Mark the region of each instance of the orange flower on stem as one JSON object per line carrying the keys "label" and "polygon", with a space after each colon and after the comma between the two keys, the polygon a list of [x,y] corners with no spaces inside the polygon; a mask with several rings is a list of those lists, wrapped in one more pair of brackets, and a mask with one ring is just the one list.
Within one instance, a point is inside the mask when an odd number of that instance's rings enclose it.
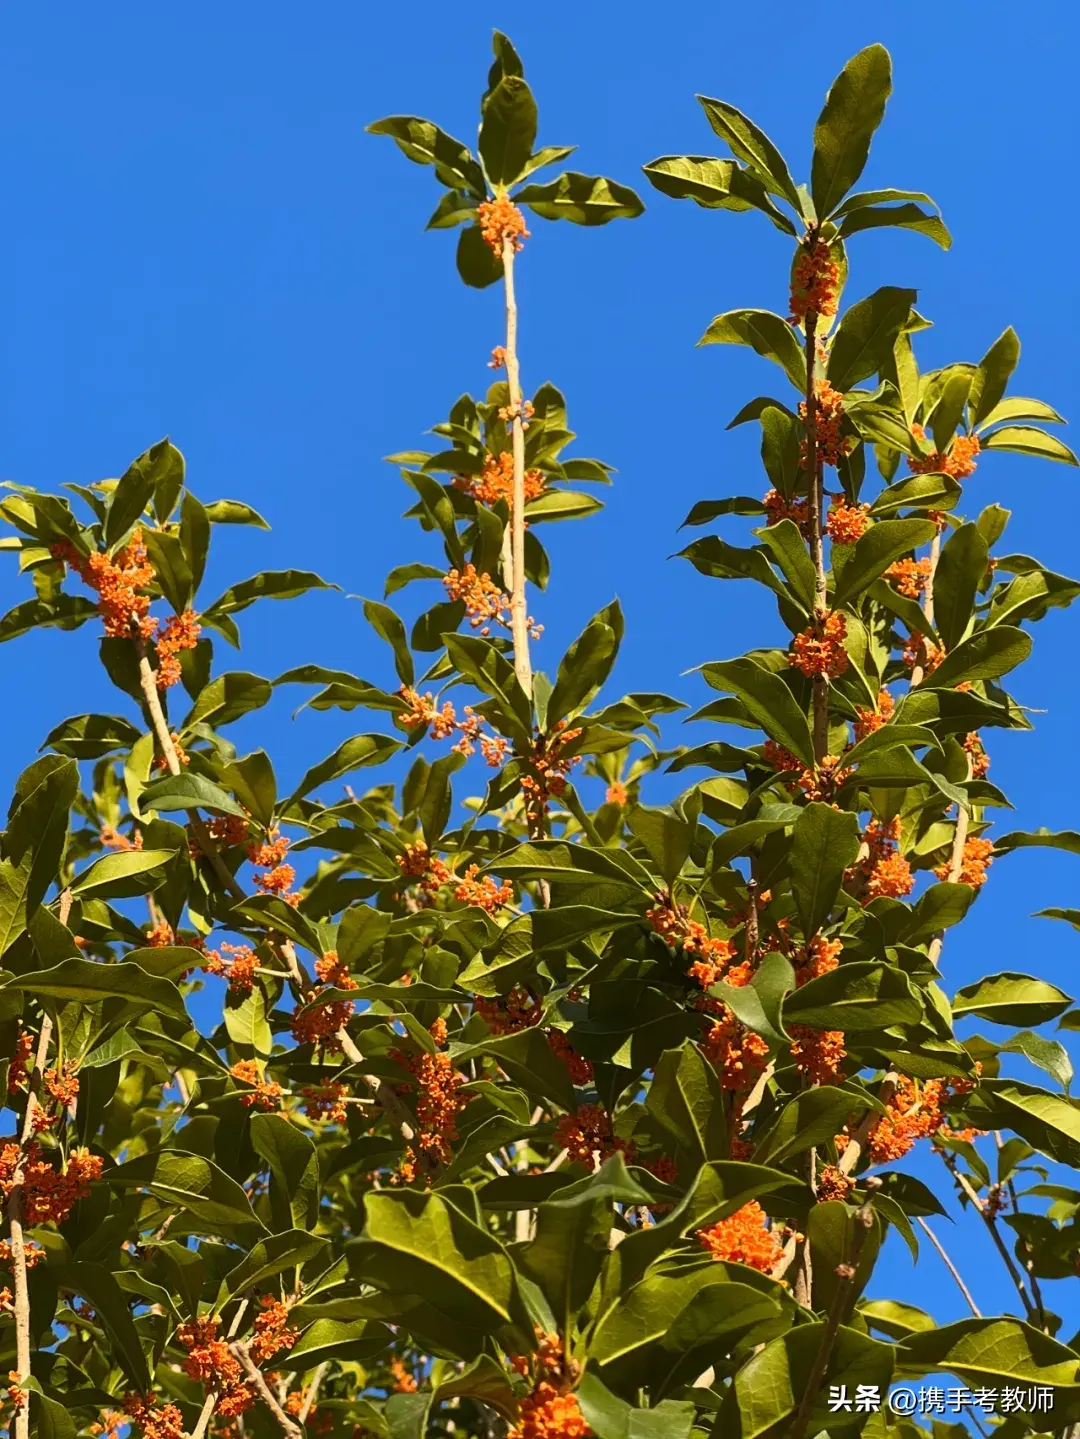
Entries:
{"label": "orange flower on stem", "polygon": [[708,1228],[697,1231],[697,1239],[715,1260],[744,1264],[766,1274],[770,1273],[783,1255],[783,1247],[776,1235],[766,1227],[766,1217],[758,1201],[751,1201],[732,1215]]}
{"label": "orange flower on stem", "polygon": [[807,677],[823,675],[829,678],[837,678],[845,673],[849,665],[849,658],[843,643],[847,632],[846,617],[840,612],[827,611],[817,614],[809,627],[795,637],[788,662]]}
{"label": "orange flower on stem", "polygon": [[871,524],[869,505],[848,505],[840,498],[834,498],[830,505],[827,523],[827,532],[831,540],[836,544],[854,544],[864,535]]}
{"label": "orange flower on stem", "polygon": [[485,201],[478,206],[477,217],[484,240],[497,257],[502,257],[505,241],[509,240],[514,251],[520,251],[523,247],[524,239],[529,237],[523,214],[506,195],[500,195],[493,201]]}

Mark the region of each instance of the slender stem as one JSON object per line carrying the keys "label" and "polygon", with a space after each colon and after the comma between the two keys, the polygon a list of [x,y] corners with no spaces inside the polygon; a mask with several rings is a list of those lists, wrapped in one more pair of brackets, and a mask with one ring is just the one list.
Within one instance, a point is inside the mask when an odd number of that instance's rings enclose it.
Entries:
{"label": "slender stem", "polygon": [[836,1287],[825,1324],[821,1342],[792,1424],[789,1439],[805,1439],[812,1410],[827,1372],[832,1352],[847,1304],[848,1295],[857,1272],[862,1250],[874,1219],[873,1210],[867,1202],[858,1212],[850,1257],[836,1268],[835,1273],[839,1281]]}
{"label": "slender stem", "polygon": [[[953,883],[957,882],[962,872],[964,853],[969,831],[970,817],[970,810],[962,806],[958,810],[954,831],[948,871],[946,877],[948,882]],[[928,956],[932,964],[937,965],[943,948],[944,931],[939,931],[933,938],[928,948]],[[970,781],[972,773],[972,763],[969,755],[967,766],[967,777]]]}
{"label": "slender stem", "polygon": [[[171,776],[181,775],[182,769],[163,709],[153,670],[149,662],[144,642],[140,639],[135,641],[139,664],[140,685],[156,738]],[[189,810],[186,815],[194,837],[213,868],[217,877],[225,889],[240,901],[247,897],[241,885],[225,864],[201,817],[195,810]]]}
{"label": "slender stem", "polygon": [[288,1439],[300,1439],[304,1432],[303,1428],[288,1415],[279,1403],[266,1381],[261,1371],[253,1361],[246,1345],[240,1341],[229,1346],[239,1361],[250,1381]]}
{"label": "slender stem", "polygon": [[[11,1258],[14,1283],[14,1314],[16,1330],[16,1366],[19,1384],[24,1384],[31,1372],[31,1318],[23,1221],[23,1188],[28,1148],[34,1133],[34,1122],[38,1106],[37,1095],[53,1029],[53,1019],[47,1015],[43,1019],[33,1068],[29,1080],[27,1101],[20,1138],[19,1152],[8,1202]],[[29,1439],[29,1412],[28,1399],[26,1395],[16,1414],[15,1439]]]}
{"label": "slender stem", "polygon": [[525,443],[523,403],[517,347],[518,315],[514,284],[514,241],[508,237],[503,240],[502,258],[504,277],[506,320],[505,360],[509,394],[513,466],[513,488],[511,512],[511,628],[514,652],[514,666],[518,681],[526,695],[531,696],[532,682],[525,586]]}
{"label": "slender stem", "polygon": [[1024,1306],[1025,1314],[1029,1321],[1037,1319],[1038,1315],[1017,1268],[1000,1233],[994,1215],[990,1212],[959,1167],[954,1156],[947,1151],[939,1150],[945,1165],[982,1220],[996,1248]]}
{"label": "slender stem", "polygon": [[[815,609],[820,618],[827,609],[827,580],[824,559],[823,526],[823,474],[819,454],[817,434],[817,401],[815,387],[816,338],[818,313],[810,309],[805,319],[805,350],[806,366],[805,399],[806,473],[808,480],[809,549],[815,572]],[[815,675],[812,682],[813,741],[816,764],[820,764],[828,750],[828,699],[829,681],[826,675]],[[816,241],[816,233],[810,233],[806,243],[811,248]]]}
{"label": "slender stem", "polygon": [[[857,1127],[839,1160],[838,1167],[844,1175],[850,1174],[856,1166],[880,1118],[880,1114],[875,1110],[870,1110]],[[887,1106],[895,1094],[899,1075],[891,1070],[884,1076],[878,1098]]]}
{"label": "slender stem", "polygon": [[[934,623],[934,582],[941,549],[941,533],[937,531],[931,543],[930,560],[930,570],[922,599],[923,612],[929,622]],[[916,688],[923,680],[925,672],[923,665],[917,664],[913,667],[909,688]]]}
{"label": "slender stem", "polygon": [[960,1290],[974,1317],[981,1318],[981,1312],[976,1305],[972,1296],[956,1267],[938,1238],[925,1219],[920,1216],[916,1216],[919,1225],[930,1240]]}
{"label": "slender stem", "polygon": [[310,1382],[305,1392],[301,1408],[297,1416],[297,1422],[301,1427],[305,1425],[314,1403],[324,1376],[329,1364],[325,1361],[317,1366]]}

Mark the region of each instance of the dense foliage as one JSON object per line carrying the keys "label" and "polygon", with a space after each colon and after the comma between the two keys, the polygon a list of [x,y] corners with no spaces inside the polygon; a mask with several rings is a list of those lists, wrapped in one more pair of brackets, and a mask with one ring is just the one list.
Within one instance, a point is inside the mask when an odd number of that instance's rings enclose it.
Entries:
{"label": "dense foliage", "polygon": [[[434,598],[410,629],[385,601],[363,607],[388,649],[380,683],[311,664],[270,679],[214,666],[247,606],[327,587],[311,572],[262,572],[207,602],[198,595],[216,527],[265,522],[241,502],[195,498],[179,450],[162,440],[117,479],[46,494],[12,485],[0,509],[34,595],[0,620],[0,639],[46,625],[94,632],[122,714],[81,714],[58,723],[16,785],[0,853],[0,1033],[10,1122],[1,1157],[7,1418],[18,1435],[267,1436],[672,1439],[926,1432],[888,1411],[829,1409],[828,1392],[947,1372],[970,1385],[1050,1388],[1053,1417],[1013,1403],[1001,1439],[1080,1424],[1080,1349],[1045,1303],[1041,1282],[1077,1272],[1080,1124],[1066,1049],[1038,1027],[1073,1020],[1070,997],[1037,976],[995,973],[949,997],[938,962],[999,857],[1024,844],[1080,849],[1076,834],[992,834],[988,731],[1032,727],[1003,682],[1030,653],[1029,626],[1080,593],[1079,585],[1001,547],[1009,513],[994,503],[967,519],[965,483],[987,454],[1010,451],[1075,464],[1049,404],[1006,393],[1020,345],[1008,329],[981,360],[919,373],[916,292],[887,286],[842,308],[849,240],[870,227],[896,225],[949,245],[932,201],[905,190],[854,192],[891,86],[889,55],[872,45],[836,78],[814,132],[810,186],[797,185],[769,138],[730,104],[702,98],[706,118],[733,158],[663,157],[644,167],[653,187],[711,210],[758,211],[793,241],[789,316],[743,308],[714,318],[701,342],[746,344],[778,367],[782,396],[751,399],[732,423],[760,425],[766,494],[701,500],[686,524],[751,522],[746,544],[708,534],[682,552],[703,575],[763,584],[777,600],[779,645],[701,666],[717,698],[693,715],[728,737],[665,750],[662,723],[684,704],[659,692],[601,702],[623,635],[617,602],[590,619],[551,677],[531,666],[550,566],[539,525],[593,514],[612,467],[574,454],[564,398],[551,383],[524,397],[513,274],[535,217],[592,226],[642,213],[633,190],[576,172],[535,180],[571,149],[536,146],[537,109],[512,44],[496,34],[476,154],[426,120],[399,116],[373,124],[444,186],[430,226],[459,229],[457,268],[470,286],[503,285],[507,329],[483,397],[462,396],[433,430],[442,449],[393,455],[411,492],[424,558],[390,573],[385,598],[418,583]],[[863,1294],[890,1228],[917,1254],[948,1191],[991,1239],[1016,1292],[1015,1314],[937,1326],[929,1312]],[[316,709],[374,710],[376,728],[348,739],[281,796],[266,752],[238,755],[227,730],[287,685]],[[646,780],[658,770],[706,772],[667,807],[644,803]],[[895,1165],[920,1143],[941,1157],[938,1192]],[[973,1015],[1017,1031],[1007,1042],[954,1034]],[[1002,1050],[1035,1066],[1025,1081],[1001,1076]],[[401,783],[358,781],[393,758]]]}

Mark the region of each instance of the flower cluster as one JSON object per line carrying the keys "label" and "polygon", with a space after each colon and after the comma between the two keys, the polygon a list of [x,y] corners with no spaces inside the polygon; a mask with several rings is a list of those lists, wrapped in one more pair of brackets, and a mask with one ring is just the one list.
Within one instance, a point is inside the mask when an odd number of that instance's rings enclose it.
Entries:
{"label": "flower cluster", "polygon": [[316,974],[322,985],[311,994],[305,1007],[293,1013],[290,1023],[293,1036],[298,1044],[317,1044],[327,1051],[340,1050],[341,1044],[337,1036],[354,1012],[355,1004],[348,1000],[337,1000],[321,1004],[313,1003],[326,989],[349,990],[359,987],[335,951],[327,951],[315,964]]}
{"label": "flower cluster", "polygon": [[491,915],[513,902],[514,894],[511,882],[507,880],[498,886],[490,875],[478,880],[479,866],[473,863],[466,870],[465,875],[454,890],[454,898],[461,903],[480,908]]}
{"label": "flower cluster", "polygon": [[676,903],[668,890],[655,896],[655,903],[644,915],[653,932],[661,937],[670,948],[680,947],[685,955],[696,956],[688,972],[704,991],[715,984],[736,954],[735,946],[726,939],[710,936],[704,926],[690,919],[687,906]]}
{"label": "flower cluster", "polygon": [[281,1350],[290,1350],[299,1338],[299,1330],[288,1326],[288,1312],[285,1305],[271,1295],[263,1295],[260,1299],[260,1313],[256,1316],[253,1326],[253,1336],[247,1347],[252,1358],[257,1365],[263,1365]]}
{"label": "flower cluster", "polygon": [[496,257],[503,257],[505,244],[509,243],[513,251],[520,251],[523,247],[524,238],[530,238],[522,211],[505,195],[500,195],[495,200],[482,202],[478,207],[477,216],[483,238]]}
{"label": "flower cluster", "polygon": [[867,896],[872,899],[879,897],[903,898],[912,892],[915,882],[908,860],[897,851],[900,834],[900,821],[897,817],[885,823],[872,818],[861,836],[866,852],[856,867],[865,878]]}
{"label": "flower cluster", "polygon": [[803,769],[798,778],[797,784],[809,801],[821,801],[832,802],[836,794],[853,773],[852,768],[843,765],[839,756],[825,755],[816,767]]}
{"label": "flower cluster", "polygon": [[[992,863],[993,843],[985,838],[971,837],[964,842],[960,870],[955,881],[978,889],[986,882],[988,866]],[[950,876],[951,863],[945,862],[935,868],[934,872],[939,880],[947,880]]]}
{"label": "flower cluster", "polygon": [[474,1001],[474,1010],[486,1023],[494,1035],[499,1036],[516,1033],[539,1024],[543,1013],[542,1003],[536,996],[522,986],[514,986],[506,995],[489,998],[477,995]]}
{"label": "flower cluster", "polygon": [[509,1430],[507,1439],[591,1439],[593,1432],[586,1422],[573,1389],[581,1375],[581,1366],[566,1355],[561,1338],[555,1334],[546,1334],[537,1330],[538,1346],[535,1356],[511,1356],[510,1363],[514,1371],[532,1377],[532,1389],[520,1404],[520,1422]]}
{"label": "flower cluster", "polygon": [[216,1412],[223,1417],[230,1418],[244,1413],[254,1405],[256,1396],[249,1384],[244,1380],[242,1366],[225,1340],[218,1337],[220,1321],[217,1317],[207,1316],[177,1326],[176,1340],[188,1353],[181,1367],[189,1377],[203,1384],[207,1393],[217,1392]]}
{"label": "flower cluster", "polygon": [[970,732],[965,737],[962,747],[969,756],[972,777],[977,779],[986,777],[990,767],[990,759],[977,732]]}
{"label": "flower cluster", "polygon": [[473,755],[478,741],[484,759],[490,767],[497,768],[503,764],[508,750],[508,743],[502,736],[489,736],[482,733],[483,719],[475,713],[471,706],[463,706],[463,719],[459,721],[452,704],[447,701],[438,709],[430,692],[421,697],[415,689],[405,686],[398,691],[407,708],[399,717],[400,722],[407,730],[430,725],[430,737],[439,741],[458,731],[462,737],[451,748],[467,757]]}
{"label": "flower cluster", "polygon": [[800,249],[792,271],[789,321],[793,324],[802,324],[810,313],[829,319],[837,313],[840,282],[840,269],[832,257],[828,244],[819,239],[811,246],[805,246]]}
{"label": "flower cluster", "polygon": [[417,1391],[418,1385],[414,1376],[406,1367],[400,1357],[394,1356],[390,1362],[390,1369],[393,1380],[392,1389],[394,1393],[413,1393]]}
{"label": "flower cluster", "polygon": [[887,689],[880,689],[877,698],[877,708],[873,709],[861,707],[857,708],[854,729],[855,742],[859,742],[869,734],[877,731],[890,721],[895,711],[895,702]]}
{"label": "flower cluster", "polygon": [[[64,1171],[58,1171],[42,1158],[36,1140],[27,1144],[23,1172],[23,1206],[25,1223],[30,1226],[52,1222],[62,1224],[75,1204],[89,1195],[91,1182],[101,1178],[103,1160],[85,1148],[78,1148],[71,1153]],[[20,1158],[20,1145],[16,1142],[9,1142],[0,1149],[0,1193],[6,1199],[11,1195]]]}
{"label": "flower cluster", "polygon": [[[513,458],[511,451],[503,451],[496,454],[487,454],[484,459],[482,473],[478,476],[457,475],[453,481],[454,486],[480,503],[492,507],[502,501],[512,511],[514,471]],[[524,494],[526,503],[539,497],[545,492],[545,480],[541,471],[531,469],[524,472]]]}
{"label": "flower cluster", "polygon": [[249,842],[250,822],[241,816],[226,815],[210,817],[206,826],[210,836],[220,849],[229,849]]}
{"label": "flower cluster", "polygon": [[113,826],[103,825],[100,831],[99,839],[103,847],[117,852],[140,851],[143,847],[143,838],[141,832],[134,832],[133,837],[129,838],[119,833]]}
{"label": "flower cluster", "polygon": [[696,1237],[714,1260],[740,1263],[766,1274],[771,1272],[783,1255],[783,1247],[775,1233],[766,1226],[766,1217],[758,1201],[750,1201],[732,1215],[708,1228],[697,1231]]}
{"label": "flower cluster", "polygon": [[[450,1056],[444,1052],[409,1054],[394,1049],[390,1055],[411,1073],[416,1083],[417,1095],[415,1108],[418,1127],[415,1143],[429,1162],[445,1164],[452,1158],[451,1144],[459,1137],[455,1121],[472,1097],[458,1092],[467,1081],[465,1075],[455,1070]],[[445,1043],[446,1033],[445,1022],[437,1019],[430,1032],[437,1043]]]}
{"label": "flower cluster", "polygon": [[619,781],[615,781],[607,787],[605,794],[605,802],[619,807],[625,807],[629,801],[629,795],[626,785]]}
{"label": "flower cluster", "polygon": [[509,615],[510,599],[487,573],[479,573],[470,561],[461,572],[456,568],[451,569],[442,580],[449,601],[462,601],[472,629],[479,629],[483,636],[489,636],[491,622],[509,628]]}
{"label": "flower cluster", "polygon": [[[851,441],[842,435],[841,430],[845,415],[842,394],[832,389],[827,380],[817,380],[814,385],[815,401],[814,407],[816,451],[819,462],[835,468],[851,449]],[[801,443],[801,463],[805,469],[808,461],[808,445],[805,436]],[[807,415],[807,407],[804,400],[799,406],[799,413],[805,422]]]}
{"label": "flower cluster", "polygon": [[158,622],[149,617],[150,597],[141,593],[154,583],[154,571],[147,559],[147,553],[141,530],[136,528],[127,544],[112,558],[103,553],[93,553],[86,557],[82,556],[71,541],[65,540],[50,547],[52,555],[67,564],[98,597],[98,610],[102,617],[106,637],[152,639]]}
{"label": "flower cluster", "polygon": [[844,1174],[836,1165],[827,1165],[822,1169],[817,1182],[817,1202],[823,1203],[835,1200],[846,1201],[857,1183],[853,1178]]}
{"label": "flower cluster", "polygon": [[871,523],[869,506],[862,504],[849,505],[839,497],[833,499],[830,505],[826,528],[830,539],[836,544],[854,544],[865,534]]}
{"label": "flower cluster", "polygon": [[[703,1006],[713,1018],[701,1044],[702,1051],[717,1071],[723,1088],[738,1093],[751,1090],[768,1065],[768,1046],[764,1039],[750,1030],[737,1019],[729,1008],[720,1001],[703,996]],[[747,982],[749,977],[732,970],[727,977],[727,983]]]}
{"label": "flower cluster", "polygon": [[575,1112],[562,1115],[556,1125],[554,1143],[557,1148],[566,1150],[569,1158],[591,1169],[617,1152],[632,1155],[632,1145],[614,1134],[611,1115],[599,1104],[586,1104],[577,1108]]}
{"label": "flower cluster", "polygon": [[940,664],[945,657],[945,650],[920,633],[910,636],[902,652],[902,662],[913,671],[918,667],[925,674],[932,673]]}
{"label": "flower cluster", "polygon": [[593,1065],[588,1059],[578,1054],[560,1030],[552,1028],[546,1031],[546,1036],[549,1046],[565,1065],[574,1084],[579,1086],[589,1083],[593,1078]]}
{"label": "flower cluster", "polygon": [[767,526],[775,525],[784,519],[791,519],[805,536],[809,532],[809,520],[808,501],[804,498],[794,497],[789,500],[774,488],[769,490],[764,497],[763,502],[767,517],[766,522]]}
{"label": "flower cluster", "polygon": [[194,611],[186,610],[181,614],[171,616],[156,638],[155,645],[158,663],[155,683],[159,689],[169,688],[178,683],[181,677],[181,663],[178,657],[181,652],[194,649],[202,632]]}
{"label": "flower cluster", "polygon": [[564,750],[581,736],[581,728],[568,729],[568,722],[564,719],[558,722],[551,734],[536,736],[532,753],[527,761],[531,773],[524,775],[520,782],[525,801],[526,817],[530,826],[534,828],[542,824],[550,799],[561,797],[565,792],[566,778],[572,768],[580,762],[580,756],[566,756]]}
{"label": "flower cluster", "polygon": [[817,614],[809,627],[795,637],[788,662],[807,677],[820,676],[835,678],[844,674],[849,667],[849,658],[843,643],[847,632],[846,618],[841,612],[825,611]]}
{"label": "flower cluster", "polygon": [[25,1084],[29,1074],[29,1061],[34,1049],[34,1036],[25,1030],[20,1030],[12,1056],[9,1062],[7,1087],[9,1094],[14,1094]]}
{"label": "flower cluster", "polygon": [[908,598],[917,599],[924,591],[931,578],[931,562],[927,557],[917,561],[906,557],[891,564],[884,572],[884,578],[890,581],[899,594]]}
{"label": "flower cluster", "polygon": [[161,1405],[156,1404],[156,1397],[153,1393],[143,1396],[129,1392],[124,1399],[124,1415],[141,1428],[143,1439],[184,1439],[185,1429],[183,1415],[176,1405],[169,1403]]}
{"label": "flower cluster", "polygon": [[280,1084],[266,1080],[260,1071],[260,1064],[253,1059],[239,1061],[231,1067],[230,1074],[243,1084],[252,1087],[241,1095],[241,1102],[246,1107],[269,1111],[279,1110],[284,1092]]}
{"label": "flower cluster", "polygon": [[344,1123],[347,1115],[346,1102],[348,1091],[344,1084],[332,1082],[320,1085],[304,1087],[301,1091],[305,1104],[305,1112],[310,1120],[326,1120],[332,1123]]}
{"label": "flower cluster", "polygon": [[295,868],[284,861],[292,842],[288,838],[281,836],[274,829],[266,841],[249,843],[247,847],[247,857],[253,865],[265,869],[265,873],[255,875],[254,880],[256,886],[265,893],[278,895],[295,907],[299,901],[299,896],[289,893],[297,875]]}
{"label": "flower cluster", "polygon": [[451,879],[450,871],[444,862],[436,856],[432,855],[426,843],[421,840],[415,844],[407,846],[402,854],[396,857],[396,862],[404,877],[410,881],[416,880],[424,894],[432,896]]}
{"label": "flower cluster", "polygon": [[[942,473],[958,480],[967,478],[975,472],[981,447],[979,439],[976,435],[956,435],[944,452],[936,451],[926,457],[908,456],[908,467],[915,474]],[[913,424],[912,434],[919,440],[926,440],[925,430],[921,425]]]}
{"label": "flower cluster", "polygon": [[[971,1087],[970,1081],[930,1079],[919,1083],[907,1076],[899,1075],[885,1114],[879,1117],[868,1139],[867,1154],[870,1163],[874,1165],[897,1160],[907,1154],[919,1139],[933,1136],[940,1127],[946,1110],[953,1095],[967,1092]],[[841,1154],[849,1142],[847,1132],[837,1136],[837,1148]]]}
{"label": "flower cluster", "polygon": [[230,958],[224,961],[218,951],[207,951],[204,966],[207,972],[227,979],[231,991],[236,994],[246,994],[251,992],[256,978],[257,958],[253,950],[247,945],[235,946],[224,941],[220,946],[220,951]]}

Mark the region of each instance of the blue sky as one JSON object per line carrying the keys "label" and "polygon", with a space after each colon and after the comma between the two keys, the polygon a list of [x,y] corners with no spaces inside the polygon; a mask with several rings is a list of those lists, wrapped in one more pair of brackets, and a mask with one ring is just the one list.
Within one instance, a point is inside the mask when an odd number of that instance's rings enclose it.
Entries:
{"label": "blue sky", "polygon": [[[705,212],[645,190],[639,166],[660,154],[717,152],[694,93],[727,99],[755,117],[805,179],[811,128],[828,83],[850,53],[877,39],[893,51],[896,88],[864,182],[928,190],[939,201],[956,243],[947,256],[922,237],[885,230],[855,237],[848,299],[886,283],[912,285],[935,328],[919,338],[922,367],[979,356],[1008,323],[1024,343],[1016,389],[1080,415],[1073,335],[1078,304],[1071,138],[1078,132],[1074,14],[1062,3],[991,3],[889,5],[808,19],[804,6],[739,7],[579,5],[562,17],[499,4],[295,7],[281,2],[87,7],[67,1],[7,11],[0,54],[5,204],[0,321],[0,477],[47,488],[119,474],[132,457],[167,432],[186,455],[190,482],[202,498],[242,498],[267,515],[273,532],[220,531],[203,598],[262,568],[313,568],[352,594],[377,595],[392,564],[438,557],[431,541],[399,520],[408,492],[380,456],[417,445],[460,393],[487,385],[486,356],[501,337],[498,291],[466,291],[453,270],[453,236],[422,231],[440,193],[432,177],[363,127],[385,113],[421,113],[471,142],[495,25],[513,35],[540,103],[540,143],[579,143],[575,167],[639,186],[649,208],[642,219],[590,232],[537,220],[520,266],[521,356],[527,390],[550,378],[566,392],[580,453],[610,461],[620,472],[599,518],[547,530],[555,566],[550,591],[533,606],[546,628],[535,662],[552,670],[570,638],[617,592],[628,616],[617,690],[662,689],[697,704],[704,686],[686,670],[781,637],[774,611],[746,586],[719,585],[673,559],[679,524],[695,499],[763,489],[753,433],[723,428],[746,399],[775,387],[767,363],[739,350],[693,348],[714,313],[743,306],[785,309],[788,244],[761,216]],[[1078,825],[1080,781],[1073,756],[1080,614],[1064,611],[1039,626],[1035,657],[1012,687],[1038,713],[1036,735],[992,736],[993,776],[1017,805],[1005,828]],[[1077,902],[1077,859],[1031,850],[998,864],[967,925],[945,948],[946,987],[1004,969],[1035,969],[1069,989],[1080,953],[1080,935],[1026,916],[1040,907]],[[7,705],[0,789],[7,790],[51,726],[71,713],[125,708],[98,668],[91,627],[75,635],[46,633],[0,650]],[[241,615],[244,650],[217,663],[273,676],[292,664],[319,660],[389,684],[387,657],[355,603],[333,593]],[[972,510],[995,499],[1015,511],[1006,545],[1066,573],[1077,569],[1073,471],[1012,455],[987,458],[969,488]],[[362,716],[292,715],[292,692],[234,732],[241,748],[267,745],[286,784],[364,722]],[[952,1241],[988,1311],[1005,1302],[983,1234]],[[874,1288],[917,1296],[904,1254],[892,1256]],[[3,610],[29,594],[5,559],[0,581]],[[961,1304],[942,1275],[938,1312],[959,1317]]]}

